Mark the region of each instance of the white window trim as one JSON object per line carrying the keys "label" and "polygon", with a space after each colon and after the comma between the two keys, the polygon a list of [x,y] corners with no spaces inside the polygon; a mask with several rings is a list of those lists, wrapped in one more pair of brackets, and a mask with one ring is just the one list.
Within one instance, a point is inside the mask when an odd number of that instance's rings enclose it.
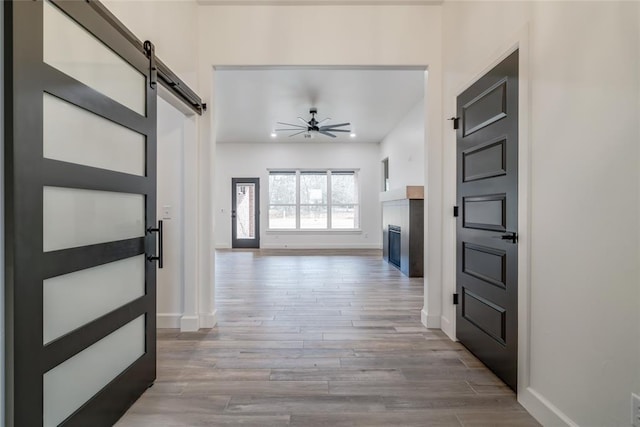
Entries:
{"label": "white window trim", "polygon": [[[362,234],[362,229],[360,228],[361,220],[361,191],[359,179],[359,168],[267,168],[269,176],[272,172],[295,172],[296,178],[296,202],[295,206],[296,218],[296,228],[269,228],[269,216],[267,214],[267,227],[265,231],[268,234]],[[327,206],[327,228],[314,229],[301,228],[301,210],[300,179],[302,172],[309,172],[307,171],[320,172],[325,172],[327,176],[327,204],[322,206]],[[358,203],[350,204],[335,204],[331,203],[331,176],[332,172],[353,172],[357,190],[357,199]],[[357,207],[355,221],[359,228],[340,228],[336,229],[332,228],[332,206],[353,206]],[[273,204],[268,200],[268,209],[272,206],[294,206],[291,204]],[[271,181],[267,180],[269,187]],[[267,194],[271,194],[268,190]]]}

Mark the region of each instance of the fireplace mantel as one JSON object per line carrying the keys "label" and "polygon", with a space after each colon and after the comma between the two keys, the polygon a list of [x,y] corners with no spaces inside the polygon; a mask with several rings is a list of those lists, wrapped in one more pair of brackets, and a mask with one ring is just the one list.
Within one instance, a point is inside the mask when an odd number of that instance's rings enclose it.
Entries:
{"label": "fireplace mantel", "polygon": [[424,186],[407,186],[402,188],[386,191],[380,193],[379,200],[382,202],[397,200],[402,200],[406,199],[413,200],[424,200]]}

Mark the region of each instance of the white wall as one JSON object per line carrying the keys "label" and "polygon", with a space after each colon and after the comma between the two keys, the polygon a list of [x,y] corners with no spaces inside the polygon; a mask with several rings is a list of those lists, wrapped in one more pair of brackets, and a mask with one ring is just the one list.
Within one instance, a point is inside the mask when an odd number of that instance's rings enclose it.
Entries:
{"label": "white wall", "polygon": [[[255,177],[260,178],[260,216],[261,248],[381,248],[382,235],[379,198],[379,150],[377,144],[323,142],[315,140],[307,143],[288,143],[266,142],[262,144],[248,144],[226,143],[217,145],[215,172],[215,198],[217,202],[215,211],[216,231],[215,236],[216,247],[225,248],[231,247],[231,178],[238,177],[248,178]],[[361,232],[348,232],[342,231],[326,232],[290,231],[285,232],[267,231],[268,219],[268,169],[279,169],[312,168],[327,169],[332,168],[359,169],[358,177],[360,185]]]}
{"label": "white wall", "polygon": [[[529,103],[522,112],[529,119],[529,188],[519,188],[529,194],[529,228],[519,230],[524,239],[520,247],[530,249],[530,380],[527,388],[520,390],[519,399],[544,425],[623,426],[630,425],[630,393],[640,391],[639,217],[639,181],[638,80],[640,73],[638,62],[638,3],[629,2],[445,2],[443,9],[444,45],[444,117],[455,114],[455,95],[479,73],[517,40],[529,46],[528,55],[520,60],[531,65],[522,72],[529,76]],[[445,216],[443,317],[455,314],[447,299],[454,286],[454,220]],[[444,131],[444,153],[443,212],[448,212],[455,199],[455,133]]]}
{"label": "white wall", "polygon": [[194,28],[196,24],[198,7],[195,0],[146,1],[142,0],[102,0],[108,9],[115,15],[142,41],[149,40],[154,43],[156,55],[180,77],[186,83],[193,88],[197,87],[197,66],[198,34]]}
{"label": "white wall", "polygon": [[421,99],[389,133],[380,143],[380,163],[385,157],[389,159],[389,185],[390,191],[410,185],[424,185],[425,171],[424,165],[425,155],[424,99]]}

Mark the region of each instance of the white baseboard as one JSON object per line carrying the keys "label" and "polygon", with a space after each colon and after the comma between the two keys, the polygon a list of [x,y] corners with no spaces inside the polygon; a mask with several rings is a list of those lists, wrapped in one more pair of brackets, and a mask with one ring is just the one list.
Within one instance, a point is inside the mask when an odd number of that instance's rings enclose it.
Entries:
{"label": "white baseboard", "polygon": [[156,328],[161,329],[171,329],[180,328],[180,320],[183,314],[179,313],[157,313],[156,319]]}
{"label": "white baseboard", "polygon": [[205,314],[200,314],[199,318],[200,328],[208,328],[206,329],[213,328],[217,323],[217,310],[214,310],[213,312]]}
{"label": "white baseboard", "polygon": [[456,341],[457,341],[455,333],[455,330],[453,330],[453,326],[451,322],[447,317],[441,315],[440,319],[441,329],[451,340]]}
{"label": "white baseboard", "polygon": [[231,248],[231,244],[226,242],[222,243],[215,243],[215,249],[229,249]]}
{"label": "white baseboard", "polygon": [[425,309],[421,309],[421,323],[426,327],[429,329],[441,329],[440,317],[438,316],[430,316]]}
{"label": "white baseboard", "polygon": [[183,332],[189,332],[196,331],[201,328],[213,328],[217,322],[216,310],[214,312],[197,316],[184,316],[180,313],[157,313],[157,321],[156,325],[157,329],[179,329]]}
{"label": "white baseboard", "polygon": [[351,243],[347,244],[325,243],[289,243],[275,244],[270,243],[266,244],[261,244],[261,249],[382,249],[382,244],[353,244]]}
{"label": "white baseboard", "polygon": [[558,427],[562,426],[571,427],[578,427],[578,424],[573,421],[566,415],[540,394],[530,387],[528,387],[518,394],[518,402],[540,423],[544,426],[549,426]]}
{"label": "white baseboard", "polygon": [[193,332],[199,330],[199,316],[181,316],[180,321],[180,332]]}

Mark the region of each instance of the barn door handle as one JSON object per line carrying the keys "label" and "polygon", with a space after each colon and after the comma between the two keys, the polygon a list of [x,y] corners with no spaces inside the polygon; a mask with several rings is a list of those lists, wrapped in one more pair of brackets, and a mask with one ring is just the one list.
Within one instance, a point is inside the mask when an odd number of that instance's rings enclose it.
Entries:
{"label": "barn door handle", "polygon": [[510,243],[517,243],[518,236],[516,232],[509,232],[499,237],[503,240],[507,240],[512,242]]}
{"label": "barn door handle", "polygon": [[157,228],[151,227],[147,228],[147,233],[157,232],[159,241],[158,242],[158,256],[147,256],[147,261],[158,261],[158,268],[163,268],[163,221],[159,219]]}

